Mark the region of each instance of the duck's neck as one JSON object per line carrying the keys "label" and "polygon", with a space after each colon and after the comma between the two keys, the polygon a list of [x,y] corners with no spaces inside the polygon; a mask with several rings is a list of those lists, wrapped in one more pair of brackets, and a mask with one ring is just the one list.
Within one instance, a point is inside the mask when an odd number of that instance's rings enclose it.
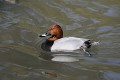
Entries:
{"label": "duck's neck", "polygon": [[47,40],[43,43],[42,42],[41,48],[46,51],[51,51],[51,48],[54,42],[55,41]]}
{"label": "duck's neck", "polygon": [[50,37],[49,39],[48,37],[48,41],[54,41],[60,38],[54,37]]}

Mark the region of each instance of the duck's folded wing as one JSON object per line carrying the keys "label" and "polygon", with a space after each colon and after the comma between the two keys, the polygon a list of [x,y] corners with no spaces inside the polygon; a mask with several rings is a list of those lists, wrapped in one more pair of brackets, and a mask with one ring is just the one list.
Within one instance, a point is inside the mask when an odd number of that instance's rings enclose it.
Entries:
{"label": "duck's folded wing", "polygon": [[51,48],[51,51],[54,51],[52,52],[57,51],[67,51],[80,49],[80,48],[86,40],[89,40],[87,39],[80,38],[70,37],[66,37],[56,40]]}

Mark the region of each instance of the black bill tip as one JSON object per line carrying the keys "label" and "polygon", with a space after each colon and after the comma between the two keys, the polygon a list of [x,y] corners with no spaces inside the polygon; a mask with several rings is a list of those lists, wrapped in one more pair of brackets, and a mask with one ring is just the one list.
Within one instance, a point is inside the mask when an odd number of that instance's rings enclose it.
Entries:
{"label": "black bill tip", "polygon": [[43,37],[41,34],[39,37]]}

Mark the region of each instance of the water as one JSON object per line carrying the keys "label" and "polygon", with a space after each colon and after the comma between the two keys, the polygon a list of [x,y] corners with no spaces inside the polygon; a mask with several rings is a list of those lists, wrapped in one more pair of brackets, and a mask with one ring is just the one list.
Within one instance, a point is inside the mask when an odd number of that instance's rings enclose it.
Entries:
{"label": "water", "polygon": [[[12,4],[5,2],[0,2],[0,80],[119,80],[120,78],[120,22],[120,0],[19,0],[17,4]],[[39,38],[38,36],[46,31],[51,24],[58,24],[62,26],[64,32],[64,36],[70,36],[86,38],[92,39],[96,41],[100,41],[100,45],[98,47],[94,47],[90,53],[94,55],[91,57],[89,57],[78,51],[72,52],[60,52],[54,53],[48,52],[41,50],[40,45],[44,39]],[[61,61],[50,61],[55,59],[61,59]]]}

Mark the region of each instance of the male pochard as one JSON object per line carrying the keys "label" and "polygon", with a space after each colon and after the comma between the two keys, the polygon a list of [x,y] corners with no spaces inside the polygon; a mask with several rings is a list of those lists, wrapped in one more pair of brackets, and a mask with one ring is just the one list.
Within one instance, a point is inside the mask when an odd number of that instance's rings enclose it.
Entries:
{"label": "male pochard", "polygon": [[41,48],[44,50],[53,52],[62,51],[71,51],[69,52],[76,50],[81,49],[90,56],[92,55],[89,53],[89,49],[90,49],[92,45],[97,45],[98,43],[99,42],[95,42],[91,40],[82,38],[70,37],[63,37],[63,31],[61,27],[58,25],[57,24],[50,26],[50,27],[46,33],[39,36],[42,37],[47,37],[48,36],[47,40],[43,43],[42,42]]}

